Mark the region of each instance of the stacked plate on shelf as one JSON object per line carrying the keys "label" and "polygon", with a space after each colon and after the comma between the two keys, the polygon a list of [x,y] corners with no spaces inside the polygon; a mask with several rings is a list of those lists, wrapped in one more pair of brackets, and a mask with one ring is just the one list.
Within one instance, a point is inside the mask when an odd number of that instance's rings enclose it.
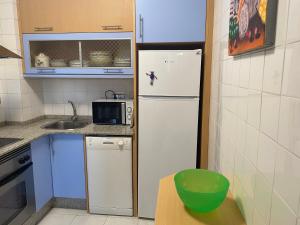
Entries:
{"label": "stacked plate on shelf", "polygon": [[131,60],[130,58],[120,57],[115,57],[114,60],[114,66],[117,67],[130,67],[131,65]]}
{"label": "stacked plate on shelf", "polygon": [[101,67],[105,67],[112,66],[113,59],[112,52],[110,51],[93,51],[89,53],[90,63],[93,66]]}
{"label": "stacked plate on shelf", "polygon": [[53,59],[51,60],[50,61],[50,66],[53,67],[67,67],[66,61],[63,59]]}
{"label": "stacked plate on shelf", "polygon": [[[72,60],[70,61],[69,62],[69,66],[72,67],[81,67],[81,61],[79,60]],[[89,62],[87,60],[83,60],[82,62],[82,66],[84,67],[88,67],[89,66]]]}

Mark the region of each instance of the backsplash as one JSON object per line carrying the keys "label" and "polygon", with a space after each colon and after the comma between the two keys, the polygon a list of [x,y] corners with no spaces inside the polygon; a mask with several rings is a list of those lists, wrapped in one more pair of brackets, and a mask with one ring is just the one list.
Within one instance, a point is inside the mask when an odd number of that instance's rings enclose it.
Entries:
{"label": "backsplash", "polygon": [[230,0],[215,1],[212,80],[210,127],[209,162],[210,169],[218,170],[227,176],[231,184],[231,189],[246,220],[248,225],[300,225],[300,103],[300,66],[299,62],[300,54],[300,16],[299,12],[300,0],[279,0],[276,41],[276,47],[266,50],[237,57],[229,57],[227,51],[228,29]]}
{"label": "backsplash", "polygon": [[116,92],[122,92],[126,94],[128,98],[133,98],[133,79],[43,79],[43,95],[44,99],[45,115],[72,115],[73,112],[70,104],[66,103],[70,100],[76,104],[78,113],[80,115],[92,115],[91,102],[101,98],[105,98],[105,91],[110,89]]}

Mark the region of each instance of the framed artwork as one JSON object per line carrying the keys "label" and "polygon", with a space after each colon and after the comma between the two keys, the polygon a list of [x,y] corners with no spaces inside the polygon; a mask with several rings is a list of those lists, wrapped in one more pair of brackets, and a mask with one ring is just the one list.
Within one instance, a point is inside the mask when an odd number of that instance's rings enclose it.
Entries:
{"label": "framed artwork", "polygon": [[267,47],[274,45],[275,40],[276,28],[277,8],[278,0],[230,0],[230,9],[229,32],[229,43],[228,45],[229,55],[233,56]]}

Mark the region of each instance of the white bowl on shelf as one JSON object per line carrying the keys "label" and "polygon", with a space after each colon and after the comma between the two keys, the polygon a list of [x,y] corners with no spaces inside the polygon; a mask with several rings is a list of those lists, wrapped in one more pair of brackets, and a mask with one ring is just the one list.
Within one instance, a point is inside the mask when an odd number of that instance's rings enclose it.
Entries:
{"label": "white bowl on shelf", "polygon": [[53,59],[51,60],[50,61],[50,66],[53,67],[67,67],[67,65],[64,59]]}

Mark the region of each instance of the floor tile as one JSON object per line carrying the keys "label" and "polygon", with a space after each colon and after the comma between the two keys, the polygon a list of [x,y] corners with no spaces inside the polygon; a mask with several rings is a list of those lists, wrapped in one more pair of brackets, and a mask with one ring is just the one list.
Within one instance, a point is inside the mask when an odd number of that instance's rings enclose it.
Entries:
{"label": "floor tile", "polygon": [[59,214],[54,214],[50,213],[38,224],[41,225],[71,225],[72,221],[74,220],[76,216],[75,215]]}
{"label": "floor tile", "polygon": [[138,223],[138,219],[134,217],[121,217],[113,216],[109,216],[105,224],[106,225],[137,225]]}
{"label": "floor tile", "polygon": [[154,225],[154,220],[139,219],[138,221],[138,225]]}
{"label": "floor tile", "polygon": [[72,223],[72,225],[104,225],[107,220],[108,217],[107,216],[97,215],[78,215],[80,216],[76,216]]}

